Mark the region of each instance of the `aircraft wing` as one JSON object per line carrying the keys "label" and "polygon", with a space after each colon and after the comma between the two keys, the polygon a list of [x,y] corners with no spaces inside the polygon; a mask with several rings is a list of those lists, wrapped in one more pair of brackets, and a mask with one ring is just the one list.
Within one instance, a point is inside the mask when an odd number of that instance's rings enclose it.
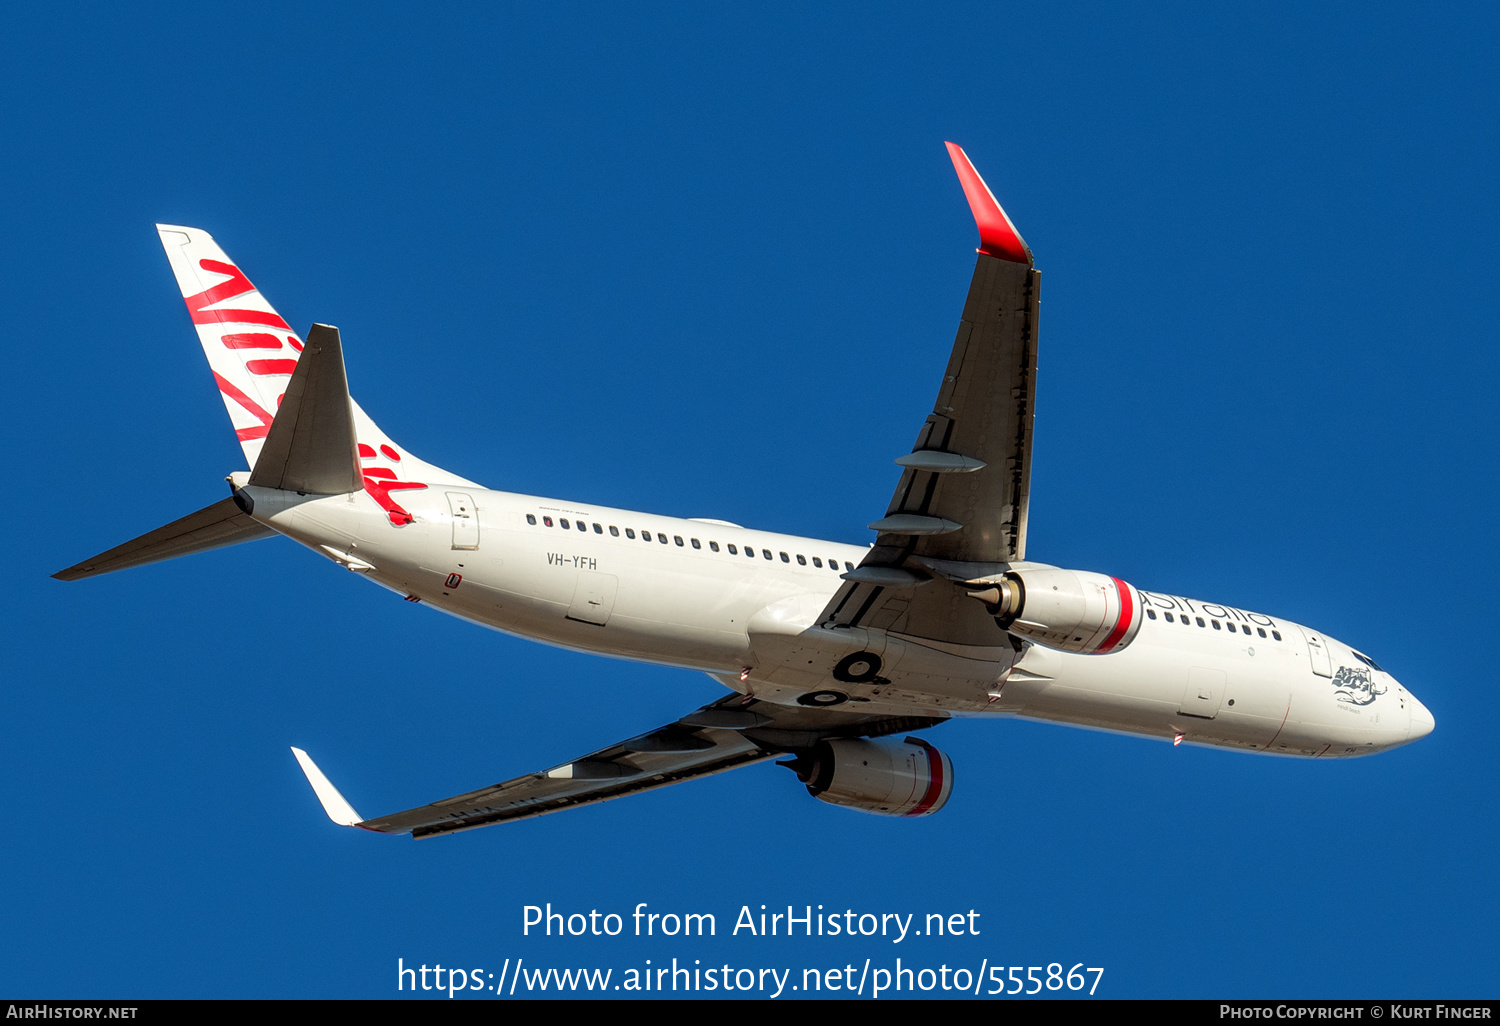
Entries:
{"label": "aircraft wing", "polygon": [[363,820],[303,751],[292,748],[328,816],[336,823],[389,834],[409,833],[417,839],[550,813],[617,798],[724,771],[802,749],[831,737],[873,737],[930,727],[941,720],[927,717],[885,717],[822,709],[773,705],[735,694],[701,708],[673,722],[550,769],[532,773],[406,811]]}
{"label": "aircraft wing", "polygon": [[[870,618],[891,599],[890,592],[927,583],[935,565],[960,580],[976,564],[1007,564],[1025,559],[1036,370],[1039,282],[1030,251],[960,147],[947,144],[980,232],[981,246],[951,355],[932,412],[921,426],[912,453],[895,461],[904,468],[885,516],[869,525],[879,536],[861,566],[851,573],[820,618],[824,624],[889,626]],[[992,634],[978,615],[969,617],[980,634]],[[940,604],[947,606],[952,587],[942,586]],[[966,599],[958,607],[977,614],[978,605]]]}

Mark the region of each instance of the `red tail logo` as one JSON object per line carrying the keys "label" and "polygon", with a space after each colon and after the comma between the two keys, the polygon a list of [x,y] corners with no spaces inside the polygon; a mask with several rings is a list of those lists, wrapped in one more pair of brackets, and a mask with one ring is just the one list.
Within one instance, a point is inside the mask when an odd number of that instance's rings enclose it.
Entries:
{"label": "red tail logo", "polygon": [[[301,352],[302,346],[285,321],[273,312],[234,308],[207,309],[218,304],[255,291],[255,287],[235,265],[211,259],[203,259],[198,262],[202,269],[218,274],[229,275],[229,279],[185,299],[193,324],[259,324],[281,329],[289,334],[284,337],[266,332],[226,333],[220,339],[227,349],[281,350],[289,345],[294,352]],[[215,371],[215,380],[224,395],[260,421],[258,425],[237,429],[237,436],[242,442],[267,437],[274,414]],[[295,356],[289,359],[249,359],[244,365],[248,373],[262,377],[288,376],[295,370],[296,360]]]}
{"label": "red tail logo", "polygon": [[[382,467],[362,467],[362,473],[365,489],[386,512],[391,523],[399,527],[414,522],[413,516],[391,498],[390,491],[405,489],[426,489],[426,483],[399,481],[394,470]],[[377,450],[361,442],[357,448],[362,461],[378,458]],[[389,445],[381,445],[381,452],[390,462],[399,463],[401,458],[399,453]]]}

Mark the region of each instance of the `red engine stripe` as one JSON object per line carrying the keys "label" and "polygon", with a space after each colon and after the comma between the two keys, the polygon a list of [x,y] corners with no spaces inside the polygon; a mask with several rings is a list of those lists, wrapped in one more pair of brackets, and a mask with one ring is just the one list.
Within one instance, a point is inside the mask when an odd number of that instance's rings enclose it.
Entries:
{"label": "red engine stripe", "polygon": [[922,799],[906,816],[919,816],[925,814],[936,802],[941,795],[944,781],[942,756],[933,746],[918,738],[908,738],[908,743],[915,743],[923,748],[928,759],[929,783]]}
{"label": "red engine stripe", "polygon": [[1120,613],[1116,626],[1097,650],[1095,654],[1103,654],[1112,650],[1131,627],[1137,612],[1131,599],[1129,586],[1119,579],[1111,577],[1117,589],[1120,601]]}

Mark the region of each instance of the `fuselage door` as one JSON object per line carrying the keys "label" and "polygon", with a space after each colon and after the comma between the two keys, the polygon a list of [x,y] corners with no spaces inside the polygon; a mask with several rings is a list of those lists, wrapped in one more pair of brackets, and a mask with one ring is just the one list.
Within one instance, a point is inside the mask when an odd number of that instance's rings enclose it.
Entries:
{"label": "fuselage door", "polygon": [[569,619],[602,626],[607,624],[614,603],[618,582],[616,576],[592,571],[580,571],[574,596],[567,614]]}
{"label": "fuselage door", "polygon": [[1178,710],[1179,714],[1211,719],[1217,716],[1225,691],[1227,676],[1223,670],[1197,667],[1192,667],[1189,671],[1187,686]]}
{"label": "fuselage door", "polygon": [[1307,642],[1312,669],[1315,674],[1325,677],[1332,677],[1331,657],[1325,640],[1318,634],[1305,628],[1299,628],[1303,634]]}
{"label": "fuselage door", "polygon": [[476,550],[479,546],[479,522],[476,507],[471,497],[466,493],[448,492],[447,496],[453,520],[453,531],[452,548],[456,550]]}

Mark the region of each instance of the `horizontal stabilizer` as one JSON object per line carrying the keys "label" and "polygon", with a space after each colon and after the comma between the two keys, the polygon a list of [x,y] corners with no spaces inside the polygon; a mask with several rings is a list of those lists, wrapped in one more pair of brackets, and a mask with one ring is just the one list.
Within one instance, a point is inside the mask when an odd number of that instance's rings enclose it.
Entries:
{"label": "horizontal stabilizer", "polygon": [[316,323],[311,329],[249,480],[250,485],[314,494],[343,494],[363,489],[357,447],[357,440],[338,328]]}
{"label": "horizontal stabilizer", "polygon": [[317,766],[305,751],[292,746],[292,751],[329,818],[337,825],[354,826],[362,822],[361,818]]}
{"label": "horizontal stabilizer", "polygon": [[199,511],[52,575],[57,580],[72,581],[275,535],[275,531],[257,522],[241,511],[232,498],[227,498]]}

